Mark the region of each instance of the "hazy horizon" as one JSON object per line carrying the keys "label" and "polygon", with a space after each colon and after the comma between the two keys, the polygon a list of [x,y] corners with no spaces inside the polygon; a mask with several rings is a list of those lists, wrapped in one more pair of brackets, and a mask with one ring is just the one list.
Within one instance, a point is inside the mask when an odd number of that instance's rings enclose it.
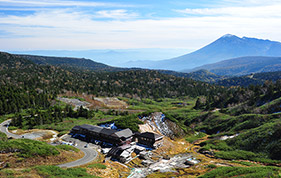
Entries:
{"label": "hazy horizon", "polygon": [[90,59],[96,62],[100,62],[109,65],[119,67],[125,67],[127,62],[134,61],[143,61],[147,60],[152,61],[157,61],[171,58],[183,55],[190,52],[195,51],[191,49],[184,49],[162,48],[137,48],[135,49],[103,49],[81,50],[35,50],[27,51],[5,51],[14,54],[40,55],[45,56],[62,57],[66,57],[85,58]]}

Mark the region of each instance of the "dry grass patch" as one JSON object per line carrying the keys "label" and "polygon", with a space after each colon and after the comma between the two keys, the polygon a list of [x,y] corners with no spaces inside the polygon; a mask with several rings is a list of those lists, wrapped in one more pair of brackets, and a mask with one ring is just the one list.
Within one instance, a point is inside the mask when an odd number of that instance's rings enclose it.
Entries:
{"label": "dry grass patch", "polygon": [[189,148],[191,144],[190,144],[183,139],[171,140],[170,138],[166,137],[164,137],[163,142],[163,146],[162,146],[155,150],[153,151],[156,153],[163,156],[170,155],[168,156],[184,153],[186,153]]}
{"label": "dry grass patch", "polygon": [[6,165],[11,168],[25,168],[33,166],[42,165],[56,165],[65,163],[69,162],[74,161],[83,157],[84,155],[85,154],[81,151],[80,151],[77,153],[73,151],[65,151],[61,150],[59,155],[53,156],[49,156],[43,157],[39,156],[27,158],[24,158],[16,156],[16,153],[2,154],[0,154],[0,160]]}
{"label": "dry grass patch", "polygon": [[123,165],[118,162],[114,162],[109,160],[107,161],[103,161],[105,160],[105,156],[102,154],[100,152],[96,160],[86,165],[82,166],[83,167],[87,169],[87,173],[100,177],[105,178],[119,178],[120,176],[125,177],[126,177],[129,175],[130,171],[130,169],[126,166]]}

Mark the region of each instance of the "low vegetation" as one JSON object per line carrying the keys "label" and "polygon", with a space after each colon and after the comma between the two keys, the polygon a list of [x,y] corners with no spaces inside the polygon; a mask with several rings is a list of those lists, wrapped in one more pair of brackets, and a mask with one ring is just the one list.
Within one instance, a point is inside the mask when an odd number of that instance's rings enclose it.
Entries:
{"label": "low vegetation", "polygon": [[8,138],[7,138],[6,134],[5,134],[1,132],[0,133],[0,141],[4,141],[3,142],[7,141]]}
{"label": "low vegetation", "polygon": [[25,139],[19,139],[15,140],[10,140],[0,141],[0,151],[5,153],[16,152],[18,156],[26,158],[28,158],[36,156],[40,156],[44,157],[53,155],[57,155],[60,153],[56,148],[56,147],[50,145],[44,142],[37,141],[33,140]]}
{"label": "low vegetation", "polygon": [[91,175],[86,172],[86,169],[82,168],[73,168],[63,169],[56,166],[38,166],[34,168],[40,176],[45,177],[49,177],[66,178],[75,178],[79,177],[88,178],[98,178],[95,176]]}
{"label": "low vegetation", "polygon": [[91,175],[87,173],[86,169],[82,168],[70,168],[66,169],[60,168],[56,166],[50,166],[46,165],[48,166],[39,166],[31,167],[26,169],[20,170],[9,170],[3,169],[5,170],[0,170],[0,177],[8,177],[6,178],[13,177],[25,177],[25,175],[29,175],[29,177],[37,177],[56,178],[75,178],[79,177],[86,178],[100,178],[97,176]]}
{"label": "low vegetation", "polygon": [[79,149],[69,145],[57,145],[56,148],[60,150],[71,151],[73,151],[77,153],[80,151]]}
{"label": "low vegetation", "polygon": [[204,175],[200,176],[200,178],[220,178],[233,177],[254,178],[275,177],[279,177],[281,169],[280,168],[267,166],[268,167],[219,167],[209,172]]}
{"label": "low vegetation", "polygon": [[191,143],[195,141],[200,139],[201,138],[206,136],[206,134],[202,132],[196,132],[196,133],[192,135],[187,137],[186,140],[187,141],[190,143]]}
{"label": "low vegetation", "polygon": [[86,167],[91,168],[104,169],[106,169],[106,165],[100,163],[97,163],[89,165]]}

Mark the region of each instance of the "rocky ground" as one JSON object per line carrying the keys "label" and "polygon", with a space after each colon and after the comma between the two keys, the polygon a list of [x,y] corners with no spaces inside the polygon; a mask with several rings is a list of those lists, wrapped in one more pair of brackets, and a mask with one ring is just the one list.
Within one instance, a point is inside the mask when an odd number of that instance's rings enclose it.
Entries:
{"label": "rocky ground", "polygon": [[122,101],[115,97],[96,97],[92,95],[86,94],[78,94],[70,92],[66,92],[65,94],[59,96],[57,99],[68,104],[74,105],[76,109],[77,108],[81,106],[92,109],[98,109],[102,108],[113,109],[126,109],[128,106],[126,102]]}

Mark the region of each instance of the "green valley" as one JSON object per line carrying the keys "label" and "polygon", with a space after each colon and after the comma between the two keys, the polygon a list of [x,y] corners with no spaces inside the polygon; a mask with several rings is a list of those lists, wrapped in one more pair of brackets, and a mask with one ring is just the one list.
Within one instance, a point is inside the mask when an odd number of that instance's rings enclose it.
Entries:
{"label": "green valley", "polygon": [[[74,126],[86,124],[99,125],[113,123],[120,129],[130,128],[134,133],[148,129],[150,122],[157,122],[150,119],[157,115],[163,115],[162,122],[166,123],[169,130],[173,131],[173,136],[165,136],[163,146],[152,151],[157,156],[168,160],[182,154],[191,154],[201,162],[186,168],[173,168],[172,171],[164,172],[159,171],[147,172],[147,177],[226,177],[279,177],[281,161],[280,153],[281,143],[281,105],[281,80],[274,74],[263,75],[255,74],[255,78],[259,78],[262,82],[246,87],[240,86],[230,87],[197,81],[186,76],[177,76],[163,71],[128,69],[121,71],[86,69],[80,66],[73,66],[57,65],[56,58],[51,58],[52,62],[47,62],[42,65],[21,57],[6,53],[1,53],[0,58],[1,63],[0,78],[0,122],[11,119],[9,129],[10,133],[27,133],[34,131],[50,130],[57,133],[58,137],[67,135]],[[0,177],[24,177],[28,175],[38,177],[108,177],[129,176],[137,168],[146,169],[145,165],[141,164],[141,159],[136,157],[130,163],[126,163],[126,169],[113,161],[106,161],[103,154],[99,153],[97,159],[88,164],[79,166],[81,168],[61,168],[54,166],[62,162],[56,162],[55,157],[60,156],[66,162],[72,153],[76,159],[83,157],[79,150],[69,146],[51,146],[49,138],[38,141],[26,139],[11,139],[1,132],[0,137],[1,166]],[[40,161],[41,165],[36,167],[33,161]],[[69,99],[67,104],[62,98]],[[78,104],[85,102],[83,106]],[[9,160],[10,155],[13,159]]]}

